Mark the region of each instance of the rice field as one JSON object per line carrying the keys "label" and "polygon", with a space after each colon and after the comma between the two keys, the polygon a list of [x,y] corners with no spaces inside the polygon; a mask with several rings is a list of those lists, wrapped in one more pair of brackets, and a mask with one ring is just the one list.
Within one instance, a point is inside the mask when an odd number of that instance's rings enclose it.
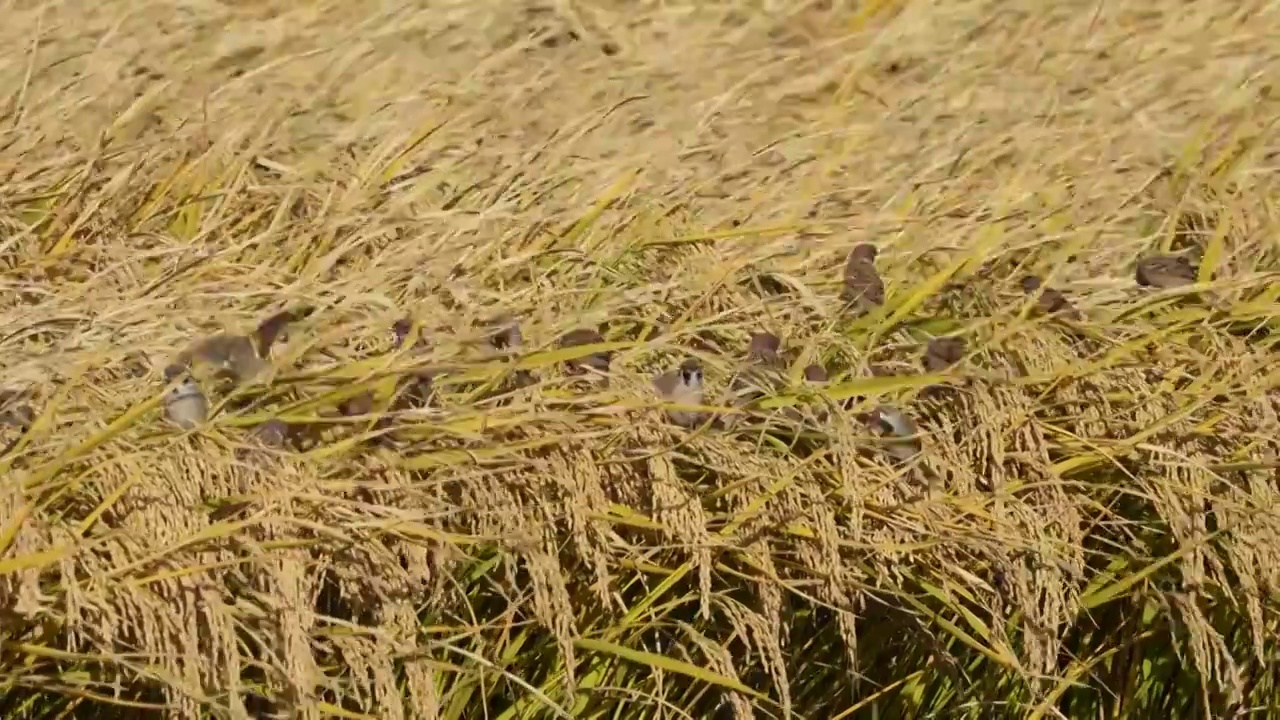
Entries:
{"label": "rice field", "polygon": [[[0,24],[0,557],[0,718],[333,718],[509,720],[537,718],[1246,718],[1280,714],[1276,594],[1280,586],[1280,375],[1271,331],[1280,309],[1280,47],[1275,3],[1108,2],[551,0],[372,2],[11,0]],[[251,378],[195,361],[185,374],[208,406],[188,429],[173,421],[174,359],[211,334],[245,335],[281,310],[291,315]],[[771,384],[747,402],[730,401],[755,333],[781,340]],[[850,304],[847,257],[870,243],[884,301]],[[702,394],[664,399],[653,380],[694,360]],[[1144,261],[1180,257],[1182,281],[1152,284]],[[584,345],[562,341],[583,329],[600,333]],[[607,355],[607,372],[580,368]]]}

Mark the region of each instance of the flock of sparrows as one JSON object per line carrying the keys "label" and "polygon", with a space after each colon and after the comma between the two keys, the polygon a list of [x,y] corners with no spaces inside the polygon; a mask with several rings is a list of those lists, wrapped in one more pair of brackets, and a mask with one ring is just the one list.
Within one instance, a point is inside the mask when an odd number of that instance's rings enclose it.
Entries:
{"label": "flock of sparrows", "polygon": [[[173,383],[163,399],[165,416],[179,427],[188,431],[206,422],[212,405],[191,371],[197,364],[213,369],[216,375],[240,384],[260,377],[271,367],[270,350],[287,326],[310,315],[311,308],[281,311],[267,318],[249,335],[221,333],[199,339],[179,353],[164,369],[165,382]],[[684,428],[706,424],[727,429],[736,426],[738,414],[717,415],[707,413],[703,370],[698,360],[689,356],[678,367],[652,378],[652,389],[668,403],[666,418]],[[727,396],[720,399],[726,406],[740,410],[782,386],[789,361],[783,356],[780,337],[766,331],[752,334],[747,349],[747,360],[730,382]],[[877,248],[864,242],[851,249],[844,267],[841,298],[845,307],[857,312],[868,312],[885,302],[885,285],[876,267]],[[920,450],[915,422],[899,408],[883,405],[860,417],[874,434],[884,439],[889,454],[902,461],[914,457]],[[1140,286],[1166,288],[1195,283],[1198,269],[1185,257],[1173,255],[1150,255],[1138,261],[1134,278]],[[417,370],[403,376],[391,410],[427,407],[432,401],[435,370]],[[1025,294],[1036,297],[1037,310],[1075,320],[1083,317],[1061,291],[1045,287],[1039,277],[1025,276],[1020,283]],[[929,373],[940,372],[962,360],[967,346],[959,337],[937,337],[927,343],[922,356],[922,367]],[[613,353],[600,350],[565,361],[564,370],[571,375],[601,374],[606,381]],[[17,392],[0,393],[0,424],[28,427],[34,414]],[[516,350],[523,344],[519,323],[507,317],[497,322],[488,342],[498,350]],[[290,427],[280,420],[271,420],[256,427],[252,435],[263,444],[280,447],[290,439]],[[569,332],[557,341],[560,348],[582,347],[606,342],[599,331],[582,328]],[[338,410],[349,417],[374,412],[373,393],[365,393],[339,403]],[[414,330],[411,319],[397,320],[391,327],[394,347],[401,348]],[[812,363],[803,369],[804,382],[816,386],[828,381],[828,370]],[[529,371],[519,370],[514,377],[518,386],[535,382]],[[792,407],[778,410],[787,419],[802,420],[802,412]]]}

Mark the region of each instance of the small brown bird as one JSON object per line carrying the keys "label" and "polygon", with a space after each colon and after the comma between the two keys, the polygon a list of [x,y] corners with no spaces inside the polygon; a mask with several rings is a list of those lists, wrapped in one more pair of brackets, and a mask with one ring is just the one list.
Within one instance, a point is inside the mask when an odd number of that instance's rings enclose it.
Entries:
{"label": "small brown bird", "polygon": [[1171,288],[1196,283],[1198,270],[1185,256],[1163,255],[1150,255],[1139,260],[1136,265],[1135,278],[1140,287]]}
{"label": "small brown bird", "polygon": [[[395,321],[392,326],[392,335],[393,347],[397,349],[403,347],[413,329],[412,319],[406,317]],[[417,346],[422,338],[416,337],[411,347]]]}
{"label": "small brown bird", "polygon": [[[266,464],[271,458],[271,454],[263,451],[266,449],[278,449],[286,447],[292,439],[292,430],[288,424],[278,419],[271,419],[255,427],[249,434],[250,444],[235,449],[235,455],[238,459],[257,465]],[[248,503],[236,503],[233,510],[229,510],[228,514],[233,514],[244,507],[248,507]]]}
{"label": "small brown bird", "polygon": [[909,461],[920,452],[921,446],[918,437],[918,429],[913,420],[901,410],[892,406],[879,406],[868,415],[868,424],[876,435],[886,439],[886,451],[898,461]]}
{"label": "small brown bird", "polygon": [[34,418],[34,413],[30,405],[25,402],[26,391],[2,390],[0,394],[0,425],[7,425],[16,427],[25,432],[30,425]]}
{"label": "small brown bird", "polygon": [[430,371],[419,371],[401,379],[398,384],[397,399],[394,405],[394,409],[421,409],[427,407],[431,404],[435,392],[434,381],[434,374]]}
{"label": "small brown bird", "polygon": [[523,344],[523,338],[519,322],[516,318],[503,314],[490,324],[493,329],[489,339],[492,346],[499,350],[514,350],[520,348]]}
{"label": "small brown bird", "polygon": [[165,381],[170,381],[191,370],[193,363],[207,364],[217,369],[219,373],[239,382],[252,379],[268,368],[270,348],[287,325],[304,318],[312,312],[312,308],[305,307],[276,313],[259,324],[251,336],[220,333],[198,340],[179,353],[164,371]]}
{"label": "small brown bird", "polygon": [[260,444],[267,447],[283,447],[288,440],[290,431],[289,427],[285,422],[274,418],[257,426],[250,434],[253,439]]}
{"label": "small brown bird", "polygon": [[826,383],[829,379],[829,375],[826,369],[822,366],[818,364],[810,364],[804,368],[804,377],[807,382],[817,384]]}
{"label": "small brown bird", "polygon": [[[701,405],[703,401],[703,374],[700,364],[696,359],[688,358],[682,362],[678,369],[657,376],[653,381],[653,385],[660,395],[667,401],[683,405]],[[702,412],[672,409],[666,413],[673,422],[686,427],[696,426],[702,419]]]}
{"label": "small brown bird", "polygon": [[781,340],[777,335],[767,332],[759,332],[751,335],[748,347],[748,358],[753,361],[771,367],[778,367],[785,364],[781,354]]}
{"label": "small brown bird", "polygon": [[747,359],[751,366],[744,368],[731,383],[731,391],[735,396],[738,405],[763,396],[766,390],[772,390],[786,384],[780,372],[789,364],[781,352],[781,340],[777,335],[767,332],[758,332],[751,336],[747,351]]}
{"label": "small brown bird", "polygon": [[1021,286],[1026,294],[1031,295],[1039,294],[1036,303],[1036,308],[1041,312],[1048,314],[1060,313],[1064,316],[1073,319],[1078,319],[1082,316],[1063,293],[1055,289],[1043,287],[1043,281],[1037,276],[1026,276],[1021,281]]}
{"label": "small brown bird", "polygon": [[[348,398],[340,402],[337,407],[341,415],[349,417],[366,415],[373,412],[375,397],[372,391],[365,391],[353,397]],[[413,331],[413,323],[411,318],[407,317],[396,320],[391,327],[393,349],[398,349],[404,346]],[[421,341],[421,336],[415,338],[410,347],[417,347]],[[404,385],[407,381],[402,379],[400,384]]]}
{"label": "small brown bird", "polygon": [[208,417],[209,405],[207,399],[192,376],[186,376],[183,380],[169,390],[164,399],[164,407],[167,417],[182,429],[189,430],[203,423]]}
{"label": "small brown bird", "polygon": [[[513,353],[523,347],[523,337],[518,319],[513,316],[503,314],[496,319],[489,326],[494,329],[489,338],[490,343],[493,348],[502,352]],[[531,372],[525,369],[516,369],[498,390],[498,394],[505,394],[511,390],[527,387],[536,383],[537,379]],[[420,383],[417,390],[424,390]]]}
{"label": "small brown bird", "polygon": [[[398,381],[396,399],[392,406],[394,410],[423,408],[429,405],[434,391],[434,371],[424,369],[408,373]],[[370,391],[348,401],[356,403],[345,409],[340,408],[347,415],[362,415],[372,412],[374,398]],[[398,349],[406,343],[412,330],[412,321],[408,318],[403,318],[394,322],[392,328],[394,345]],[[420,335],[413,339],[411,348],[418,349],[425,343]]]}
{"label": "small brown bird", "polygon": [[[818,386],[826,386],[829,381],[829,374],[826,368],[822,365],[814,363],[806,366],[804,370],[804,379],[807,384]],[[820,422],[825,422],[829,416],[829,409],[825,403],[818,403],[811,408],[814,418]],[[787,414],[793,419],[803,419],[796,407],[787,409],[794,411]]]}
{"label": "small brown bird", "polygon": [[[766,332],[758,332],[751,335],[747,349],[747,365],[739,369],[729,384],[727,404],[741,408],[786,384],[779,371],[787,364],[780,354],[781,342],[776,335]],[[726,415],[721,421],[726,429],[732,429],[740,418],[735,415]]]}
{"label": "small brown bird", "polygon": [[963,357],[966,351],[966,342],[960,337],[939,337],[931,340],[927,344],[923,358],[923,365],[926,371],[932,373],[941,372],[959,362]]}
{"label": "small brown bird", "polygon": [[368,390],[355,396],[339,402],[338,408],[342,415],[350,417],[355,416],[362,416],[373,412],[374,406],[374,394]]}
{"label": "small brown bird", "polygon": [[869,374],[874,377],[890,377],[895,375],[894,370],[890,367],[883,364],[873,363],[868,366]]}
{"label": "small brown bird", "polygon": [[854,247],[849,254],[844,271],[844,288],[841,296],[847,305],[864,312],[883,304],[885,297],[884,283],[876,269],[875,262],[878,252],[875,246],[868,243],[863,243]]}
{"label": "small brown bird", "polygon": [[[573,375],[583,374],[589,370],[593,370],[601,373],[608,372],[613,354],[607,350],[565,361],[565,368],[567,373]],[[597,330],[581,328],[570,331],[561,337],[558,342],[559,347],[563,349],[573,347],[598,344],[606,341]]]}

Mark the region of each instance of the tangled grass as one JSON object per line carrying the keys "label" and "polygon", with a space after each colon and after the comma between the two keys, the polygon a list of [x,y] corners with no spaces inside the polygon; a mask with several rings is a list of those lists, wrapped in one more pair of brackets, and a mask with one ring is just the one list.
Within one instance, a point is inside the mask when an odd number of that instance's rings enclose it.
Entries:
{"label": "tangled grass", "polygon": [[[3,383],[29,391],[39,417],[0,457],[0,717],[494,718],[1224,717],[1277,711],[1277,377],[1270,331],[1277,308],[1277,7],[1274,3],[905,1],[717,2],[286,2],[8,2],[5,6],[0,181]],[[851,410],[793,437],[670,427],[646,393],[650,376],[695,353],[722,387],[749,332],[770,328],[796,350],[846,371],[817,401],[863,398],[910,407],[925,434],[921,463],[942,482],[927,490],[875,455]],[[179,433],[159,418],[160,366],[195,335],[246,327],[286,302],[320,307],[276,352],[274,382],[253,387],[196,433]],[[375,444],[371,418],[334,418],[340,396],[387,385],[416,361],[462,366],[464,383],[444,384],[435,411],[396,418],[393,444]],[[843,318],[834,301],[844,253],[863,240],[879,244],[890,299],[879,315]],[[609,388],[575,387],[557,373],[559,334],[603,322],[618,353]],[[520,315],[529,349],[514,361],[541,382],[497,401],[489,392],[514,366],[483,353],[482,322],[502,312]],[[1194,245],[1205,284],[1177,291],[1139,291],[1132,266],[1143,251]],[[245,460],[246,429],[276,415],[322,434],[304,451]],[[1029,271],[1068,293],[1088,319],[1068,324],[1033,314],[1016,281]],[[943,378],[918,375],[921,341],[945,332],[966,338],[970,354]],[[391,321],[408,312],[427,329],[427,358],[380,353]],[[871,361],[897,368],[893,378],[867,378]]]}

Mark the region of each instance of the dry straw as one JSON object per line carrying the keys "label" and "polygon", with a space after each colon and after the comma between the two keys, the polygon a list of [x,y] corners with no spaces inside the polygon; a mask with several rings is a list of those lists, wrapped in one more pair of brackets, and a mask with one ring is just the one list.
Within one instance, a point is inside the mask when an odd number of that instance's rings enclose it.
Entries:
{"label": "dry straw", "polygon": [[[125,717],[470,718],[1241,717],[1280,708],[1274,673],[1278,581],[1276,299],[1277,184],[1276,3],[1084,2],[559,2],[6,3],[0,44],[0,380],[30,412],[0,426],[0,717]],[[270,372],[237,386],[203,376],[211,419],[188,432],[163,421],[161,369],[197,336],[248,332],[272,311],[314,307],[272,350]],[[696,357],[713,399],[730,386],[751,334],[768,330],[791,352],[779,388],[736,409],[742,421],[680,428],[665,421],[650,379]],[[847,253],[873,242],[885,301],[850,314],[840,298]],[[919,453],[888,454],[862,420],[878,406],[905,408],[919,428]],[[1140,287],[1135,263],[1154,252],[1191,257],[1197,283]],[[922,349],[935,337],[963,338],[963,351],[923,374]],[[430,407],[401,409],[399,377],[432,378]],[[519,318],[523,345],[493,349],[487,328],[498,317]],[[564,361],[601,352],[610,376],[563,372]],[[425,343],[392,350],[391,323],[410,317]],[[286,447],[250,432],[275,417],[291,428]],[[1047,314],[1041,288],[1062,293],[1080,315]],[[601,344],[559,343],[582,328],[602,329]],[[829,385],[803,384],[812,363],[832,371]]]}

